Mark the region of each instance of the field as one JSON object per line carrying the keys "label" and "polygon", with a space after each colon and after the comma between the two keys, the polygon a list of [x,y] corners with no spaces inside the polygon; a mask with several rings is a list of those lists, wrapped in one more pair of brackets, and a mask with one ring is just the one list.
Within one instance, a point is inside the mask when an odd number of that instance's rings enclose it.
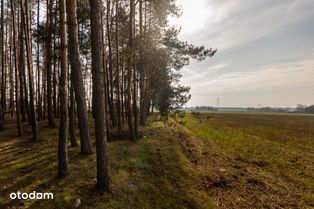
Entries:
{"label": "field", "polygon": [[[142,137],[138,142],[134,143],[118,138],[113,141],[109,142],[110,171],[112,179],[112,192],[101,194],[95,191],[93,187],[95,183],[95,156],[83,156],[79,154],[79,148],[69,148],[70,175],[64,179],[56,179],[57,139],[57,129],[48,129],[46,122],[39,123],[40,129],[39,142],[32,143],[30,133],[24,133],[28,137],[16,138],[14,120],[10,121],[7,125],[6,131],[0,133],[0,208],[73,208],[77,202],[81,202],[78,208],[216,208],[230,209],[235,208],[314,208],[314,115],[302,115],[214,113],[193,113],[170,118],[169,122],[165,123],[160,121],[157,115],[152,116],[148,125],[140,130]],[[53,192],[54,200],[30,200],[24,201],[10,200],[9,196],[10,192],[29,192],[34,191]]]}

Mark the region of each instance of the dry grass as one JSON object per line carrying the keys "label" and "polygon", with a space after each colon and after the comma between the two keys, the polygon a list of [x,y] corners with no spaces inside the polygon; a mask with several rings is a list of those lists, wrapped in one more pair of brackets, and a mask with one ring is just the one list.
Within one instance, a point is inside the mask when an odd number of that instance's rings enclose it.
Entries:
{"label": "dry grass", "polygon": [[[177,137],[185,139],[187,145],[199,143],[203,144],[200,151],[203,155],[196,155],[199,170],[203,179],[203,185],[210,195],[215,197],[217,205],[221,208],[314,208],[314,116],[290,115],[252,114],[210,114],[190,115],[177,121],[181,124],[179,128],[175,127],[178,132],[183,129],[187,137]],[[193,145],[198,149],[199,145]]]}

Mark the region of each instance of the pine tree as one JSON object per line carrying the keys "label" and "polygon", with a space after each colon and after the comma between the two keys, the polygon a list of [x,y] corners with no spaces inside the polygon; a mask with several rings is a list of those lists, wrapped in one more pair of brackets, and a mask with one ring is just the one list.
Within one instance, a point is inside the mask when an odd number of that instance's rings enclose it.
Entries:
{"label": "pine tree", "polygon": [[66,31],[66,5],[65,0],[59,0],[60,18],[60,25],[61,47],[61,72],[59,82],[60,106],[60,123],[59,130],[58,153],[58,176],[61,177],[66,175],[69,173],[68,166],[67,146],[68,130],[68,115],[67,82],[68,79],[67,76],[68,69],[67,64],[67,48],[66,43],[67,45],[66,38],[67,40]]}
{"label": "pine tree", "polygon": [[105,99],[104,88],[104,81],[103,76],[99,76],[102,74],[102,51],[100,47],[101,43],[102,26],[101,23],[101,0],[90,0],[90,7],[93,8],[90,13],[91,27],[91,39],[92,61],[92,70],[93,92],[93,108],[95,120],[95,134],[96,140],[97,170],[97,181],[96,188],[102,191],[110,191],[110,185],[109,166],[107,144],[106,121]]}
{"label": "pine tree", "polygon": [[77,14],[76,10],[77,6],[76,0],[66,0],[67,19],[69,34],[69,49],[71,68],[71,74],[72,78],[71,81],[73,82],[76,100],[78,116],[79,127],[80,133],[81,149],[81,153],[86,155],[92,154],[92,148],[90,138],[88,123],[87,111],[86,106],[86,96],[83,81],[82,70],[81,66],[80,57],[78,38],[78,31]]}

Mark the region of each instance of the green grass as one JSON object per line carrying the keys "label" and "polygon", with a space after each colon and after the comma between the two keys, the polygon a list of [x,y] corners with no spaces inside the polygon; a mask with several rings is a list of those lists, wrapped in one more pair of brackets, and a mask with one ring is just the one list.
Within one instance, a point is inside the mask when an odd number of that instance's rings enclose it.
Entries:
{"label": "green grass", "polygon": [[[39,141],[32,143],[29,130],[23,137],[16,137],[14,120],[8,122],[6,131],[0,133],[0,208],[73,208],[73,202],[77,199],[81,199],[81,208],[188,208],[314,208],[314,202],[314,127],[314,117],[298,115],[237,114],[203,113],[199,115],[186,114],[186,117],[171,118],[168,124],[161,123],[156,116],[152,116],[147,126],[140,128],[140,132],[143,137],[134,143],[123,139],[109,142],[109,149],[110,171],[112,183],[112,194],[96,192],[94,188],[96,175],[95,164],[95,154],[90,156],[83,156],[79,154],[79,147],[73,148],[69,147],[69,166],[71,171],[70,175],[63,179],[56,179],[57,165],[57,129],[47,129],[47,122],[39,122]],[[18,191],[29,192],[34,190],[40,192],[54,192],[54,200],[41,200],[13,201],[9,199],[9,193]],[[91,120],[91,134],[94,141],[93,124]],[[30,129],[25,125],[24,130]]]}
{"label": "green grass", "polygon": [[[73,202],[77,199],[81,200],[80,208],[214,208],[212,201],[204,192],[198,191],[193,183],[193,172],[189,167],[189,163],[185,156],[176,148],[177,144],[161,122],[151,122],[149,126],[140,129],[144,137],[135,143],[125,140],[120,140],[109,143],[110,169],[112,184],[112,194],[98,192],[94,190],[95,180],[95,155],[89,156],[83,156],[79,154],[79,148],[69,148],[70,175],[63,179],[56,179],[57,129],[48,129],[45,122],[40,122],[40,136],[38,142],[32,143],[29,137],[21,138],[15,138],[14,127],[11,123],[8,131],[2,132],[0,146],[1,151],[0,160],[0,181],[1,185],[0,208],[19,206],[25,208],[73,208]],[[34,190],[40,192],[54,192],[54,200],[44,200],[10,201],[9,196],[10,192],[30,192]]]}
{"label": "green grass", "polygon": [[269,178],[280,178],[287,182],[292,183],[288,185],[291,195],[300,195],[299,199],[304,200],[304,206],[310,207],[314,207],[314,117],[306,115],[270,114],[240,114],[236,113],[222,114],[209,113],[199,115],[191,114],[184,118],[178,120],[185,124],[184,127],[189,134],[205,140],[217,151],[234,160],[238,160],[247,163],[259,163],[267,165],[261,172],[267,171],[276,173],[277,176],[270,176]]}

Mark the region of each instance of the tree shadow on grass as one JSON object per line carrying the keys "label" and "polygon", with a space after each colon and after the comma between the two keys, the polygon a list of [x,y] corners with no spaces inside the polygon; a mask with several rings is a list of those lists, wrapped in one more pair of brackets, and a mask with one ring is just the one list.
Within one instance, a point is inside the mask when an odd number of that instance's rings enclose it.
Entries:
{"label": "tree shadow on grass", "polygon": [[[162,129],[156,130],[156,126],[142,131],[148,136],[139,140],[135,143],[125,140],[110,141],[109,146],[110,171],[112,179],[112,194],[108,193],[100,193],[94,189],[96,173],[96,162],[95,153],[91,156],[84,156],[79,154],[79,147],[69,149],[69,165],[71,172],[68,176],[62,179],[56,178],[57,170],[57,141],[48,142],[49,136],[44,136],[44,138],[31,146],[25,141],[19,144],[19,149],[23,149],[32,148],[26,153],[21,153],[17,156],[28,160],[28,162],[16,169],[11,168],[10,175],[12,176],[6,179],[9,186],[5,189],[0,188],[0,191],[7,199],[10,192],[15,192],[19,190],[22,192],[51,192],[55,195],[53,200],[37,200],[17,201],[1,198],[4,208],[9,207],[22,206],[26,208],[73,208],[73,201],[77,199],[81,200],[80,208],[212,208],[211,203],[207,198],[198,193],[193,177],[193,171],[189,169],[188,161],[185,158],[171,138],[171,136]],[[38,149],[49,150],[47,153],[38,153]],[[42,136],[46,133],[42,131]]]}

